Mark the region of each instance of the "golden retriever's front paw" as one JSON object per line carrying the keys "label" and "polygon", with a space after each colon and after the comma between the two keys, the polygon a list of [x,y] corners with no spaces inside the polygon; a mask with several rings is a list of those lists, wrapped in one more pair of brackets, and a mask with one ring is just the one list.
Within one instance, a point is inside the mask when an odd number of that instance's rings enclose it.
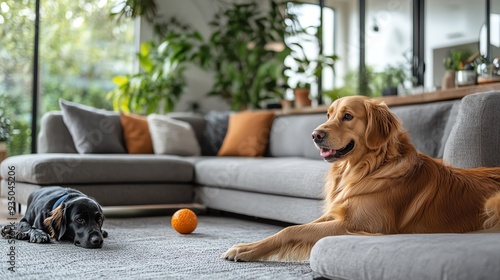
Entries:
{"label": "golden retriever's front paw", "polygon": [[226,259],[232,261],[250,261],[255,260],[252,256],[251,251],[252,253],[252,245],[250,244],[237,244],[232,247],[226,251],[226,252],[221,255],[221,258]]}

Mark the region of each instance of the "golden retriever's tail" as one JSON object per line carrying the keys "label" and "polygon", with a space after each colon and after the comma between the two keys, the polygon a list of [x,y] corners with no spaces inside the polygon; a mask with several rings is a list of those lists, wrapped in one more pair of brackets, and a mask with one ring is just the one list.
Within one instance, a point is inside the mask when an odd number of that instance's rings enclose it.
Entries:
{"label": "golden retriever's tail", "polygon": [[497,192],[496,194],[489,198],[487,200],[484,207],[485,213],[487,217],[483,225],[483,228],[486,229],[496,228],[500,228],[500,192]]}

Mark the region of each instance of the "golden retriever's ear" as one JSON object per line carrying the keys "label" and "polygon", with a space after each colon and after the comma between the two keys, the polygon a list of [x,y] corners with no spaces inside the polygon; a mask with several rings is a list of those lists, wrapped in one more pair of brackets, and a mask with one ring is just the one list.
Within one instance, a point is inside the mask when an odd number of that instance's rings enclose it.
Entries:
{"label": "golden retriever's ear", "polygon": [[393,114],[389,110],[387,106],[383,103],[379,103],[372,100],[366,100],[365,105],[367,116],[367,124],[365,136],[366,142],[367,147],[371,149],[375,149],[379,148],[387,142],[396,132],[400,130],[400,126],[399,122]]}
{"label": "golden retriever's ear", "polygon": [[66,230],[65,211],[65,207],[60,206],[50,212],[50,216],[45,219],[43,223],[49,231],[52,238],[56,238],[56,240],[60,240],[64,234]]}

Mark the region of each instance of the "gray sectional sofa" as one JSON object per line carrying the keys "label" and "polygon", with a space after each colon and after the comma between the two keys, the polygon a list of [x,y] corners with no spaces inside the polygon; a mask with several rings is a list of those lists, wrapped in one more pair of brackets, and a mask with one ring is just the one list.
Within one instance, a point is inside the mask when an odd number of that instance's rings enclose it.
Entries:
{"label": "gray sectional sofa", "polygon": [[[277,115],[273,122],[268,149],[265,157],[252,158],[240,157],[221,157],[206,155],[198,157],[184,157],[168,155],[77,154],[71,137],[64,123],[60,112],[49,112],[42,119],[38,154],[8,157],[1,165],[1,176],[6,179],[9,165],[16,168],[16,202],[26,204],[29,193],[44,186],[59,185],[76,188],[92,196],[104,206],[183,203],[198,202],[211,209],[292,223],[306,223],[318,217],[322,210],[323,179],[329,167],[320,157],[310,138],[311,131],[326,119],[324,113],[292,115]],[[338,236],[325,238],[316,244],[311,255],[311,267],[322,277],[340,279],[497,279],[500,273],[500,234],[440,234],[436,235],[401,235],[376,237]],[[390,108],[402,121],[417,149],[431,156],[440,158],[457,167],[500,166],[500,92],[494,91],[469,95],[460,99],[414,105],[396,106]],[[207,129],[215,125],[203,117],[192,115],[174,115],[173,117],[189,122],[195,130],[199,143],[206,141]],[[3,179],[0,194],[5,197],[8,183]]]}

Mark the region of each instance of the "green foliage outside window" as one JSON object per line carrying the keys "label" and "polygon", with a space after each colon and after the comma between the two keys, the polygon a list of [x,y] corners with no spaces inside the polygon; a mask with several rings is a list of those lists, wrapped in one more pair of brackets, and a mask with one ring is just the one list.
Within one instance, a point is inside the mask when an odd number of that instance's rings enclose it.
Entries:
{"label": "green foliage outside window", "polygon": [[[59,109],[58,100],[60,98],[100,108],[111,109],[111,103],[105,98],[108,91],[113,88],[112,77],[130,72],[133,64],[133,21],[117,21],[110,19],[109,13],[116,3],[116,0],[82,1],[52,0],[42,0],[41,5],[39,59],[39,117],[46,112]],[[3,95],[0,106],[5,104],[7,114],[11,116],[12,128],[12,137],[8,147],[8,155],[13,155],[30,153],[31,115],[33,84],[33,69],[35,0],[5,0],[0,5],[0,95]]]}

